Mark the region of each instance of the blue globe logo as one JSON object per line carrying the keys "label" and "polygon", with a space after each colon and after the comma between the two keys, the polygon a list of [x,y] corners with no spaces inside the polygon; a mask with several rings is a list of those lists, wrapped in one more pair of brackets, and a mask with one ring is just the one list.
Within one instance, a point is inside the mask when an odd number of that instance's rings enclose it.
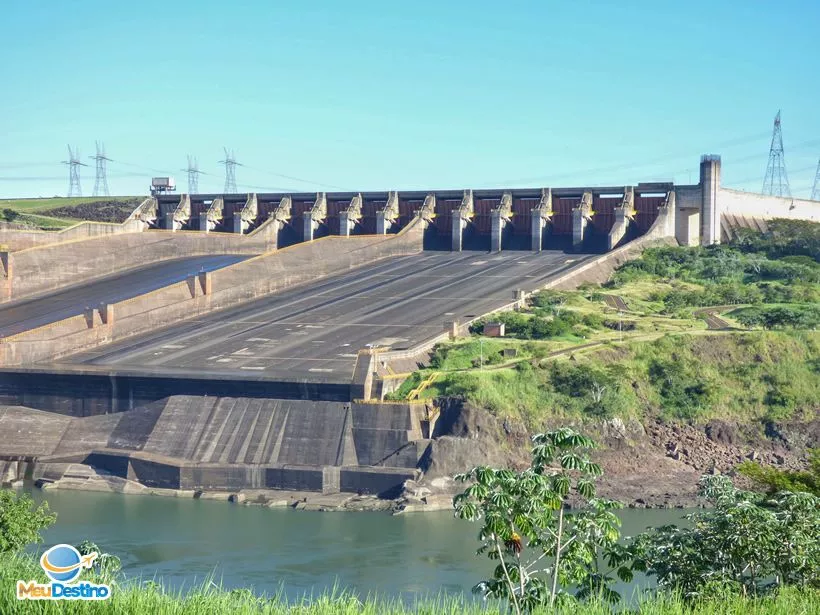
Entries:
{"label": "blue globe logo", "polygon": [[58,544],[44,552],[40,560],[41,566],[52,581],[56,581],[64,583],[70,583],[76,579],[79,575],[83,566],[80,554],[75,547],[65,544]]}

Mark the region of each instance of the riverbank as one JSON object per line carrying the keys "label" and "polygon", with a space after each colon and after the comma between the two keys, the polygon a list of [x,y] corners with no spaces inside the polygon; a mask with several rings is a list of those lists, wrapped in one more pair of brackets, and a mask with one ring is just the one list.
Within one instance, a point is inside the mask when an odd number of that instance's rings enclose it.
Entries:
{"label": "riverbank", "polygon": [[[185,593],[166,589],[161,582],[115,584],[110,599],[102,602],[73,602],[70,609],[74,613],[115,613],[122,615],[153,613],[168,615],[203,613],[215,614],[326,615],[359,614],[363,615],[448,614],[480,615],[500,612],[497,607],[468,600],[461,596],[440,596],[407,601],[375,597],[359,597],[351,593],[335,592],[305,597],[302,601],[290,602],[280,596],[257,595],[247,589],[228,591],[209,580]],[[816,613],[820,608],[820,592],[813,590],[800,591],[787,588],[775,596],[756,599],[733,597],[688,604],[675,595],[665,595],[636,597],[631,608],[626,611],[650,615],[677,615],[684,613],[704,615],[790,615]],[[38,579],[42,574],[32,556],[0,556],[0,586],[13,587],[18,579]],[[0,593],[0,613],[45,614],[65,612],[65,605],[57,601],[18,601],[11,590]],[[611,606],[605,603],[594,602],[552,610],[539,610],[534,613],[603,615],[611,613]]]}
{"label": "riverbank", "polygon": [[[88,539],[122,560],[122,575],[130,581],[160,579],[172,591],[188,590],[212,576],[227,589],[251,588],[256,594],[283,592],[288,601],[298,601],[304,593],[324,594],[337,585],[363,595],[376,594],[411,602],[418,594],[470,594],[470,588],[492,572],[492,563],[476,556],[478,525],[455,518],[452,512],[398,515],[341,511],[331,513],[247,505],[191,498],[133,496],[98,492],[28,489],[28,493],[37,504],[45,501],[57,516],[57,523],[43,531],[42,550],[58,543],[78,544]],[[624,509],[617,511],[623,536],[634,536],[651,527],[686,524],[687,510]],[[617,590],[630,595],[635,587],[621,583]]]}
{"label": "riverbank", "polygon": [[[407,481],[401,495],[392,499],[379,497],[375,495],[344,493],[328,493],[280,490],[241,490],[232,492],[165,489],[147,487],[139,483],[96,471],[86,466],[81,466],[81,479],[75,473],[53,482],[40,481],[34,485],[45,492],[72,491],[124,494],[226,502],[237,505],[270,508],[288,508],[301,511],[324,512],[381,512],[395,515],[413,512],[436,512],[453,510],[452,497],[449,493],[431,494],[429,489],[419,487],[414,481]],[[10,485],[17,489],[27,487],[25,481],[16,481]]]}
{"label": "riverbank", "polygon": [[[727,473],[746,486],[743,477],[735,476],[735,467],[744,461],[753,460],[782,469],[800,469],[806,466],[807,451],[820,441],[820,420],[752,424],[716,419],[701,423],[662,420],[659,416],[642,421],[635,419],[580,419],[565,417],[541,422],[541,430],[567,425],[589,435],[601,445],[593,455],[605,472],[599,480],[599,494],[620,501],[630,508],[694,508],[703,505],[697,493],[698,478],[705,473]],[[477,465],[522,468],[528,463],[531,432],[523,421],[501,417],[461,399],[443,399],[436,433],[419,462],[423,475],[419,481],[406,480],[399,494],[390,499],[364,493],[267,490],[209,491],[164,489],[146,486],[83,464],[71,464],[60,479],[37,482],[46,491],[85,491],[223,501],[239,505],[330,512],[366,511],[399,514],[452,510],[452,496],[464,489],[451,477]]]}

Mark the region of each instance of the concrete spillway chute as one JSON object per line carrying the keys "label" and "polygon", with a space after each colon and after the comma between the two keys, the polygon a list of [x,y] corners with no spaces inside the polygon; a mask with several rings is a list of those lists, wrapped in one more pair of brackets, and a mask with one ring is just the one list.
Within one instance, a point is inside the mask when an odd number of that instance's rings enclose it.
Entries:
{"label": "concrete spillway chute", "polygon": [[511,192],[503,192],[499,206],[491,211],[491,251],[500,252],[502,248],[502,240],[505,227],[511,223],[513,198]]}
{"label": "concrete spillway chute", "polygon": [[218,224],[222,222],[224,215],[224,199],[221,197],[215,197],[206,211],[200,214],[199,228],[202,231],[208,232],[214,230]]}
{"label": "concrete spillway chute", "polygon": [[179,203],[174,210],[166,213],[165,218],[165,229],[174,231],[179,230],[189,221],[191,216],[191,202],[190,195],[186,194],[181,194]]}
{"label": "concrete spillway chute", "polygon": [[256,193],[248,194],[246,202],[240,211],[234,214],[233,223],[233,232],[243,234],[254,222],[258,216],[258,201]]}
{"label": "concrete spillway chute", "polygon": [[577,249],[581,247],[586,237],[587,229],[593,215],[593,195],[591,191],[584,191],[580,203],[572,210],[572,240],[573,248]]}
{"label": "concrete spillway chute", "polygon": [[126,221],[137,220],[142,222],[148,227],[156,227],[158,223],[159,209],[159,204],[157,199],[152,196],[143,200],[138,207],[134,210]]}
{"label": "concrete spillway chute", "polygon": [[531,241],[531,250],[538,252],[542,250],[544,230],[553,214],[552,192],[551,188],[542,188],[540,201],[537,207],[531,210],[531,227],[530,231]]}
{"label": "concrete spillway chute", "polygon": [[614,222],[607,239],[608,244],[607,247],[611,250],[621,243],[624,238],[628,234],[630,226],[634,223],[636,212],[635,208],[634,189],[631,185],[624,188],[624,195],[621,204],[613,210],[614,216]]}
{"label": "concrete spillway chute", "polygon": [[458,208],[452,211],[452,219],[451,251],[462,251],[464,229],[472,217],[474,212],[474,205],[473,192],[470,188],[464,191],[461,204]]}
{"label": "concrete spillway chute", "polygon": [[304,212],[303,229],[303,241],[309,241],[313,240],[314,232],[319,226],[319,224],[325,222],[327,217],[327,198],[326,193],[322,192],[317,194],[313,207],[308,211]]}
{"label": "concrete spillway chute", "polygon": [[385,206],[381,210],[377,211],[377,234],[387,234],[391,228],[397,221],[400,215],[398,191],[390,191]]}
{"label": "concrete spillway chute", "polygon": [[425,198],[421,208],[417,213],[427,224],[432,223],[435,217],[436,203],[436,195],[433,193],[429,193]]}
{"label": "concrete spillway chute", "polygon": [[362,216],[363,197],[360,192],[352,198],[349,205],[343,210],[339,212],[339,234],[343,236],[349,236],[352,232],[356,224],[361,222]]}

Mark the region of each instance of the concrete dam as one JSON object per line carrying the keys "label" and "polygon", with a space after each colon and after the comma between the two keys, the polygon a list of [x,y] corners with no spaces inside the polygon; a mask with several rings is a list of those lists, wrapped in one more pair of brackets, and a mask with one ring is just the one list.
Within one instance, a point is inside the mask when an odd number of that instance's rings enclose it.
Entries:
{"label": "concrete dam", "polygon": [[197,491],[267,489],[392,494],[424,470],[423,456],[436,432],[437,410],[431,405],[380,401],[429,356],[434,344],[463,335],[471,322],[497,309],[516,309],[529,293],[545,288],[572,288],[586,281],[603,282],[618,265],[656,244],[708,245],[730,237],[738,227],[757,228],[772,216],[820,220],[820,203],[737,192],[720,186],[720,157],[703,156],[699,184],[643,183],[636,186],[415,192],[158,196],[146,199],[124,225],[78,225],[62,238],[4,229],[3,276],[0,317],[0,475],[11,480],[25,476],[47,482],[104,478],[111,483]]}

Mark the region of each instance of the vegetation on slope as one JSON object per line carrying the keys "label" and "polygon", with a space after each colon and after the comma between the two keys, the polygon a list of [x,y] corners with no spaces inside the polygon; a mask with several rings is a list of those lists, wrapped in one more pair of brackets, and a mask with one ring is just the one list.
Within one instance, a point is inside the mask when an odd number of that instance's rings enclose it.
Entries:
{"label": "vegetation on slope", "polygon": [[142,197],[85,197],[67,198],[56,197],[39,199],[0,199],[0,221],[46,230],[58,230],[84,220],[104,222],[121,223],[142,202]]}
{"label": "vegetation on slope", "polygon": [[[482,338],[483,320],[474,324],[469,338],[436,347],[430,367],[415,374],[394,393],[392,398],[462,396],[497,414],[522,418],[533,429],[546,417],[575,416],[600,417],[658,415],[671,419],[704,420],[719,417],[745,421],[814,418],[820,398],[820,313],[820,224],[774,220],[767,235],[743,233],[734,244],[709,247],[665,247],[646,251],[641,258],[621,266],[608,284],[566,292],[544,291],[533,296],[525,310],[492,315],[488,320],[505,323],[507,338]],[[707,326],[717,328],[714,315],[722,331],[707,332]]]}

